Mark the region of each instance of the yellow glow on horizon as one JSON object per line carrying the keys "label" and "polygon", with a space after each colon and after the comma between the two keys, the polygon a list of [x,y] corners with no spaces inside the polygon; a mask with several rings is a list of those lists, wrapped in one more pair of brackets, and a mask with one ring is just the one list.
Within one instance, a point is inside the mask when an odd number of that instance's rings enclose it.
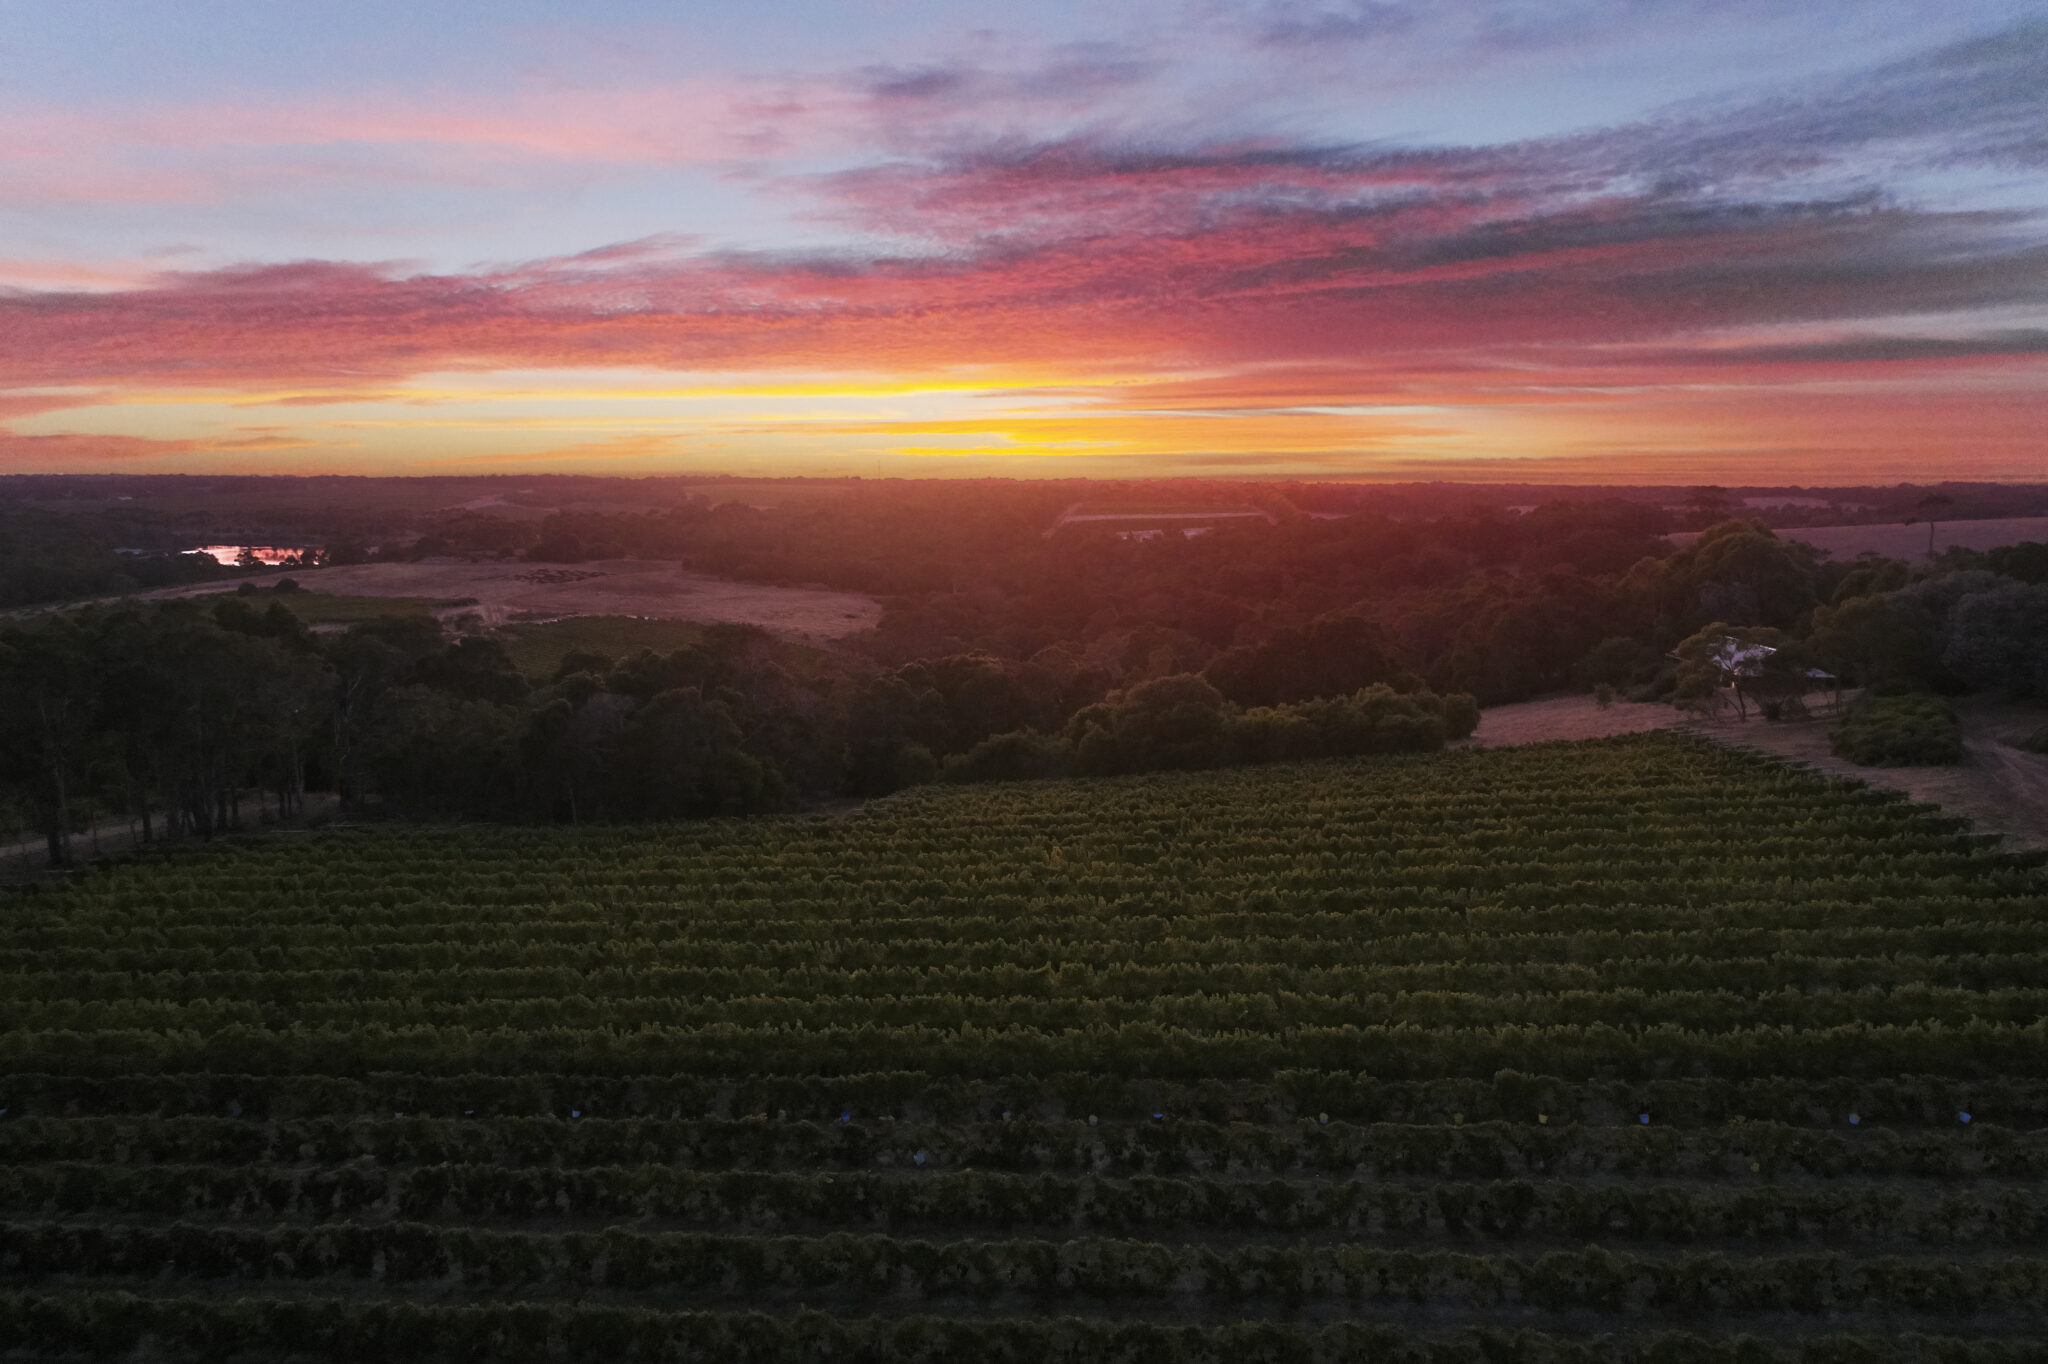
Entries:
{"label": "yellow glow on horizon", "polygon": [[[406,474],[447,470],[609,473],[845,473],[935,476],[1492,477],[1534,481],[1809,482],[1923,477],[1936,467],[1961,477],[2039,477],[2038,386],[2025,375],[1923,373],[1912,382],[1809,373],[1763,388],[1701,376],[1613,374],[1601,385],[1565,382],[1560,374],[1384,372],[1251,363],[1233,368],[1057,373],[1046,367],[978,367],[941,373],[653,373],[643,370],[444,372],[349,390],[49,386],[28,391],[16,415],[0,414],[0,439],[88,468],[234,473]],[[1917,450],[1941,447],[1966,402],[1977,448],[1933,466]]]}

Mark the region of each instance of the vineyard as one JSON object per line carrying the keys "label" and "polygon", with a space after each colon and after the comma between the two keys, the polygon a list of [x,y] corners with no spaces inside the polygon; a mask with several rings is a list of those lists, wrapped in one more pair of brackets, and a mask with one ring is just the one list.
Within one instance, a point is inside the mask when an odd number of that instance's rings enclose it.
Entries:
{"label": "vineyard", "polygon": [[2048,1358],[2048,873],[1931,809],[1667,732],[1604,740],[1188,774],[914,790],[846,815],[619,827],[362,829],[246,843],[100,870],[65,888],[0,901],[0,1355],[165,1358],[1130,1361],[1995,1361]]}

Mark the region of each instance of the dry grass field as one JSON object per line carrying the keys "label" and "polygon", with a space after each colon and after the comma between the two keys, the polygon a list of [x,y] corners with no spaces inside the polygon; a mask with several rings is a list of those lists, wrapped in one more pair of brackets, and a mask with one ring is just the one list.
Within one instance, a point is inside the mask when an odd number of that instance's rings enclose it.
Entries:
{"label": "dry grass field", "polygon": [[[294,571],[289,575],[308,591],[341,596],[431,599],[439,616],[475,612],[487,626],[501,626],[579,616],[628,616],[707,623],[753,623],[790,638],[817,640],[837,639],[875,625],[882,608],[870,597],[845,592],[741,583],[685,571],[672,564],[659,561],[611,560],[572,565],[427,560],[417,563],[378,563]],[[236,589],[234,584],[209,584],[203,587],[167,590],[152,596],[199,595]]]}
{"label": "dry grass field", "polygon": [[[1872,525],[1787,528],[1774,532],[1781,539],[1796,540],[1829,552],[1836,561],[1849,560],[1865,553],[1910,560],[1926,557],[1929,537],[1927,524],[1888,523]],[[1936,553],[1956,546],[1981,551],[2018,543],[2048,541],[2048,516],[1936,522],[1933,539]],[[1681,549],[1697,539],[1699,532],[1681,532],[1666,537]]]}

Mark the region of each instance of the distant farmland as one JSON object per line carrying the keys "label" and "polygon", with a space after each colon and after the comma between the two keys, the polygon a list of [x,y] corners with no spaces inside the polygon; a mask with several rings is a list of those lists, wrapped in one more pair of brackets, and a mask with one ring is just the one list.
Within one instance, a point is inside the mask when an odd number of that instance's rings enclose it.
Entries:
{"label": "distant farmland", "polygon": [[[1926,556],[1929,532],[1925,521],[1913,524],[1892,523],[1869,525],[1787,528],[1774,531],[1782,539],[1796,540],[1829,551],[1836,560],[1852,559],[1866,552],[1903,560]],[[2028,541],[2048,541],[2048,516],[1936,522],[1934,540],[1936,553],[1956,546],[1980,551]],[[1681,548],[1697,540],[1700,532],[1681,532],[1666,537]]]}
{"label": "distant farmland", "polygon": [[[605,560],[565,566],[524,563],[425,560],[417,563],[377,563],[293,571],[288,575],[310,592],[356,598],[382,597],[431,602],[438,616],[473,612],[488,626],[502,626],[580,616],[638,617],[665,620],[758,625],[785,636],[812,640],[835,639],[872,627],[880,617],[880,604],[866,595],[815,588],[794,588],[742,582],[689,572],[665,561]],[[148,594],[159,597],[200,595],[236,590],[232,581]]]}

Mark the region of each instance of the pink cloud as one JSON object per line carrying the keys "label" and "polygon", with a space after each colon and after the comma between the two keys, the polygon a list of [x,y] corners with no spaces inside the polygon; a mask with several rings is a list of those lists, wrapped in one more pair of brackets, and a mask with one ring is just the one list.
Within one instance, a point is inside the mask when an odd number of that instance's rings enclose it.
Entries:
{"label": "pink cloud", "polygon": [[11,393],[0,391],[0,421],[47,412],[95,406],[107,401],[112,395],[102,391],[81,391],[57,394],[26,392]]}
{"label": "pink cloud", "polygon": [[196,448],[212,451],[269,451],[314,448],[332,444],[332,442],[315,441],[282,434],[259,434],[232,438],[217,438],[194,443]]}
{"label": "pink cloud", "polygon": [[416,467],[515,466],[556,463],[601,463],[611,461],[636,461],[673,456],[684,448],[687,439],[679,434],[649,433],[625,434],[528,453],[472,455],[414,462]]}
{"label": "pink cloud", "polygon": [[132,288],[147,282],[163,268],[161,262],[124,261],[90,262],[50,259],[0,258],[0,294],[10,290],[91,290]]}
{"label": "pink cloud", "polygon": [[0,430],[0,473],[62,472],[76,468],[90,469],[108,465],[190,454],[204,447],[195,442],[182,440],[159,440],[128,436],[63,433],[44,435],[21,435]]}
{"label": "pink cloud", "polygon": [[1368,359],[1431,349],[1497,356],[1518,347],[1666,342],[1708,328],[1881,316],[2009,303],[2027,260],[1966,217],[1831,208],[1676,212],[1654,201],[1611,199],[1513,216],[1502,199],[1428,198],[1357,214],[1268,203],[1192,224],[1177,222],[1179,189],[1167,189],[1150,231],[1120,230],[919,257],[808,259],[684,256],[652,246],[467,275],[408,275],[388,267],[314,261],[162,276],[150,287],[100,294],[44,292],[0,297],[0,367],[21,385],[135,382],[304,388],[354,394],[422,372],[519,366],[812,367],[938,370],[961,365],[1195,364]]}
{"label": "pink cloud", "polygon": [[399,400],[400,395],[390,390],[336,390],[294,394],[286,396],[263,396],[241,405],[260,406],[302,407],[368,403]]}
{"label": "pink cloud", "polygon": [[216,203],[275,188],[361,181],[420,181],[471,187],[570,174],[583,179],[595,168],[687,165],[730,168],[889,149],[918,154],[978,142],[1034,117],[1076,117],[1107,92],[1143,84],[1144,64],[1112,54],[1067,54],[1000,65],[961,63],[940,73],[832,69],[777,77],[696,77],[620,86],[523,85],[503,90],[465,93],[389,90],[262,100],[231,99],[109,108],[51,106],[0,108],[0,203],[42,208],[55,204]]}
{"label": "pink cloud", "polygon": [[[264,402],[407,401],[401,382],[429,372],[564,368],[953,377],[970,366],[996,383],[1048,385],[1014,394],[1018,415],[1000,422],[807,425],[822,440],[913,439],[985,451],[1111,448],[1166,461],[1175,450],[1255,465],[1261,450],[1301,462],[1337,453],[1493,440],[1511,429],[1554,458],[1608,459],[1613,448],[1781,450],[1758,412],[1824,459],[1851,460],[1843,441],[1979,440],[1976,469],[2026,459],[2012,412],[2039,413],[2044,340],[2012,326],[1941,340],[1889,334],[1917,313],[1956,317],[2048,301],[2047,257],[1996,215],[1912,211],[1869,200],[1747,203],[1618,190],[1606,170],[1575,176],[1548,152],[1391,155],[1239,144],[1180,154],[1136,154],[1079,142],[1011,154],[989,153],[809,182],[837,214],[868,225],[922,224],[923,253],[717,254],[686,238],[658,237],[457,275],[320,260],[161,274],[134,288],[0,294],[0,369],[14,384],[225,388]],[[476,466],[670,459],[682,453],[666,435],[523,454],[464,457]],[[301,443],[283,433],[243,432],[222,441],[131,446],[132,455],[277,450]],[[0,457],[44,468],[89,457],[77,437],[16,437]],[[1934,386],[1957,374],[2021,396],[2009,405],[1915,396],[1899,377]],[[1870,387],[1852,402],[1805,391],[1813,378]]]}
{"label": "pink cloud", "polygon": [[[320,180],[430,176],[455,185],[502,178],[506,162],[601,164],[720,163],[810,146],[845,129],[844,109],[817,107],[727,81],[628,91],[547,91],[478,97],[465,107],[420,94],[248,104],[228,102],[130,110],[40,109],[0,115],[0,202],[40,205],[67,203],[211,202],[247,193],[260,186]],[[322,161],[322,154],[348,148],[374,151],[369,160]]]}

